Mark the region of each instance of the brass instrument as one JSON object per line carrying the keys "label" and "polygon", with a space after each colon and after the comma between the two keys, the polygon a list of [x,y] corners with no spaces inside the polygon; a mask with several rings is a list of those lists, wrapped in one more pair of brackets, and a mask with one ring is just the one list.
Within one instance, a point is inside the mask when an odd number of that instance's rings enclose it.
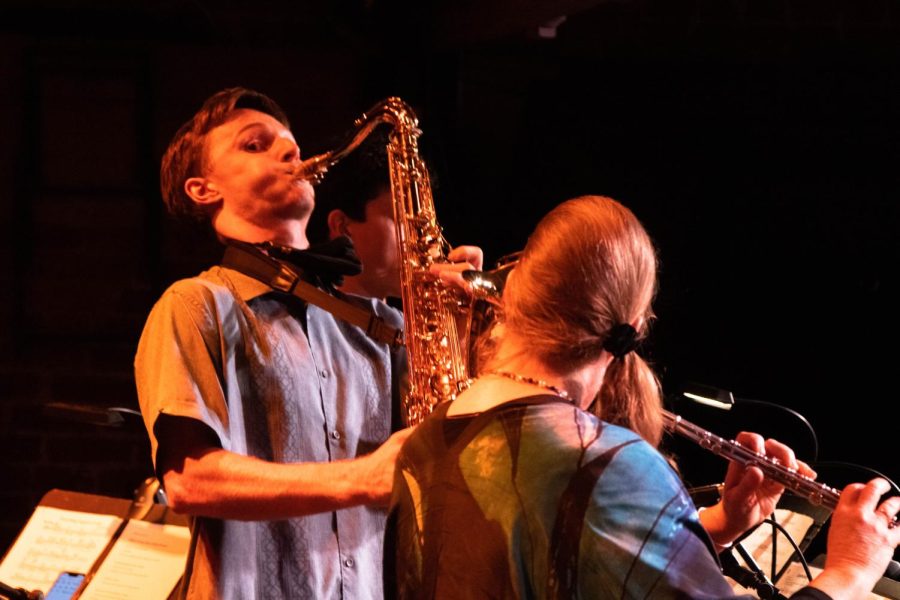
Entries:
{"label": "brass instrument", "polygon": [[462,272],[462,278],[470,284],[470,289],[475,299],[484,301],[490,305],[498,308],[502,307],[501,296],[508,276],[517,263],[521,255],[521,250],[501,257],[492,271],[467,270]]}
{"label": "brass instrument", "polygon": [[450,248],[436,219],[428,171],[418,152],[417,140],[421,133],[417,118],[411,108],[399,98],[392,97],[379,102],[357,119],[349,136],[338,148],[302,162],[294,172],[295,176],[315,183],[323,177],[328,168],[357,148],[378,125],[387,124],[392,127],[387,148],[395,223],[399,247],[402,299],[409,367],[409,390],[402,404],[402,415],[406,425],[415,425],[425,418],[437,403],[454,399],[458,393],[468,385],[467,344],[461,343],[457,330],[457,318],[465,309],[455,291],[450,289],[428,271],[432,264],[445,262]]}
{"label": "brass instrument", "polygon": [[518,263],[521,251],[498,258],[494,269],[489,271],[467,270],[460,274],[469,285],[472,301],[467,320],[466,329],[470,346],[470,351],[468,367],[470,374],[479,375],[478,355],[489,346],[488,336],[492,326],[503,317],[502,293],[509,275]]}

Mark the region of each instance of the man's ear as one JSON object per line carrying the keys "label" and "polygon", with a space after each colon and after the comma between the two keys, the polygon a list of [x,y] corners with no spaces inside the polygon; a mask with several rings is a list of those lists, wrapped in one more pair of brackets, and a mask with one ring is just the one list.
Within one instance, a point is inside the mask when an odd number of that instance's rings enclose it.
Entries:
{"label": "man's ear", "polygon": [[207,207],[222,200],[222,197],[216,185],[203,177],[192,177],[185,181],[184,188],[187,195],[196,203],[202,206]]}
{"label": "man's ear", "polygon": [[334,239],[341,236],[345,236],[350,237],[349,228],[350,219],[341,209],[334,209],[329,212],[327,217],[328,233],[329,239]]}

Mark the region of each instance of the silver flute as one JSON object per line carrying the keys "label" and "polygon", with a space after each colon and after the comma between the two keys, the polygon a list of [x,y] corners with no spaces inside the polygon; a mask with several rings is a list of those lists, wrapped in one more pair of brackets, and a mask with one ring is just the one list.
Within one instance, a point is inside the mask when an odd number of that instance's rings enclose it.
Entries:
{"label": "silver flute", "polygon": [[[758,467],[766,478],[777,482],[814,505],[821,505],[833,511],[837,507],[841,492],[835,488],[818,482],[785,465],[775,458],[764,455],[746,447],[735,440],[727,440],[699,427],[676,414],[662,410],[664,423],[667,429],[692,441],[713,453],[746,467]],[[885,515],[889,517],[888,527],[893,528],[898,525],[897,516]]]}

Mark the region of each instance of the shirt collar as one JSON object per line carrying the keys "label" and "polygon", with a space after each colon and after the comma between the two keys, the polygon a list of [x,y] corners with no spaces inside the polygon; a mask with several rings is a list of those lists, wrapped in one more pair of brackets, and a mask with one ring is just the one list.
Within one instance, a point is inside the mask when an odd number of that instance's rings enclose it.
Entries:
{"label": "shirt collar", "polygon": [[226,267],[218,266],[213,271],[218,271],[218,275],[223,278],[228,280],[242,301],[247,302],[257,297],[276,291],[268,285],[268,284],[235,270]]}

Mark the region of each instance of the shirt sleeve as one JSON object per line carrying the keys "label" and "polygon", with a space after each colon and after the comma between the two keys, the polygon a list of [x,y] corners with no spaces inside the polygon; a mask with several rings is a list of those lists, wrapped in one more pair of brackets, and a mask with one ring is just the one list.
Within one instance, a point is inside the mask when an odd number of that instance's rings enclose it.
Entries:
{"label": "shirt sleeve", "polygon": [[792,594],[791,599],[794,600],[832,600],[830,595],[818,589],[810,587],[805,587]]}
{"label": "shirt sleeve", "polygon": [[195,419],[210,427],[218,437],[223,448],[229,449],[227,404],[220,377],[222,345],[215,300],[211,292],[200,284],[188,281],[177,284],[168,290],[156,304],[148,318],[139,343],[135,361],[135,377],[141,410],[151,442],[151,455],[156,466],[158,450],[158,442],[154,428],[161,414]]}
{"label": "shirt sleeve", "polygon": [[613,445],[585,466],[594,469],[597,480],[591,502],[586,511],[581,538],[578,580],[581,593],[589,596],[591,590],[603,590],[624,597],[657,598],[686,597],[697,599],[735,597],[710,549],[708,537],[699,521],[696,509],[680,481],[661,455],[644,442],[632,440]]}

